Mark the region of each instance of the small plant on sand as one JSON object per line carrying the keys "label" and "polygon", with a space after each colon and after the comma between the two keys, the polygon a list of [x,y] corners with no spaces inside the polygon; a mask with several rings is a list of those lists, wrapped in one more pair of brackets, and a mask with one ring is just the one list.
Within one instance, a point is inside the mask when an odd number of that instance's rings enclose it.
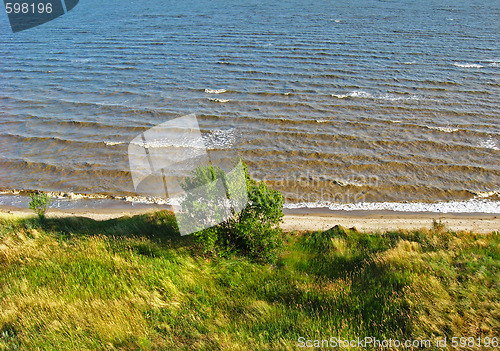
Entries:
{"label": "small plant on sand", "polygon": [[37,193],[35,194],[31,194],[30,196],[31,200],[29,204],[29,208],[35,211],[35,212],[41,220],[45,218],[45,214],[51,202],[51,198],[48,194],[42,193]]}
{"label": "small plant on sand", "polygon": [[433,229],[434,230],[439,233],[442,233],[446,231],[446,224],[442,222],[442,219],[436,220],[437,219],[433,219],[432,227]]}

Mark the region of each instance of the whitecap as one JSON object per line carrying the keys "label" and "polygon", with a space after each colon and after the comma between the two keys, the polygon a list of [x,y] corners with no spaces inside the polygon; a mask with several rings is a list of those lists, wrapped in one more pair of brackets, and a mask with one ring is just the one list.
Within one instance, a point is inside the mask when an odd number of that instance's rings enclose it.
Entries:
{"label": "whitecap", "polygon": [[349,95],[350,97],[357,98],[373,98],[373,95],[365,91],[359,90],[355,90],[357,91],[352,91]]}
{"label": "whitecap", "polygon": [[221,103],[226,103],[230,101],[231,100],[225,99],[212,98],[208,99],[209,101]]}
{"label": "whitecap", "polygon": [[377,100],[394,101],[420,100],[420,98],[416,95],[388,93],[377,95],[361,90],[355,90],[347,94],[331,94],[332,96],[340,99],[349,98],[373,99]]}
{"label": "whitecap", "polygon": [[131,144],[140,146],[140,147],[148,149],[151,148],[183,148],[202,149],[206,149],[203,141],[203,137],[199,138],[187,138],[184,140],[176,140],[177,142],[173,144],[172,139],[168,138],[159,138],[146,141],[148,142],[138,141],[139,142],[132,141]]}
{"label": "whitecap", "polygon": [[217,130],[202,134],[203,141],[207,149],[227,149],[232,147],[234,143],[235,139],[235,128],[231,129],[225,130]]}
{"label": "whitecap", "polygon": [[457,67],[464,68],[483,68],[483,66],[479,64],[469,63],[454,63],[453,65]]}
{"label": "whitecap", "polygon": [[457,132],[460,129],[456,128],[447,127],[431,126],[425,126],[429,129],[436,130],[447,133]]}
{"label": "whitecap", "polygon": [[487,198],[495,196],[500,196],[500,191],[475,191],[474,194],[475,194],[477,198]]}
{"label": "whitecap", "polygon": [[208,89],[204,89],[204,92],[210,94],[221,94],[227,92],[227,90],[225,89],[212,89],[206,88]]}
{"label": "whitecap", "polygon": [[447,213],[500,213],[500,201],[490,201],[483,198],[475,198],[470,200],[458,201],[452,201],[431,203],[413,202],[364,202],[348,204],[341,204],[325,202],[311,202],[293,203],[285,204],[284,207],[289,209],[306,208],[327,208],[334,211],[386,211],[409,212],[424,212]]}
{"label": "whitecap", "polygon": [[125,142],[119,142],[107,141],[103,141],[103,143],[107,146],[113,146],[123,144],[125,144]]}
{"label": "whitecap", "polygon": [[500,148],[498,145],[497,141],[492,138],[491,136],[486,140],[481,141],[478,145],[479,147],[489,149],[496,150],[500,150]]}
{"label": "whitecap", "polygon": [[350,95],[338,94],[332,94],[332,96],[340,99],[348,98],[349,96]]}
{"label": "whitecap", "polygon": [[413,95],[405,95],[387,94],[382,94],[384,95],[376,96],[373,98],[378,99],[389,101],[394,101],[413,100],[419,100],[419,98],[417,96]]}

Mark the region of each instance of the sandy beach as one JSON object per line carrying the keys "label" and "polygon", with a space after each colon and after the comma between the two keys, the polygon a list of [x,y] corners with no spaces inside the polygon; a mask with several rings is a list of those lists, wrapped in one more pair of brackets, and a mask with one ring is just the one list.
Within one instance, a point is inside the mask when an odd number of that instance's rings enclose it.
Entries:
{"label": "sandy beach", "polygon": [[[370,232],[384,231],[402,229],[408,230],[432,227],[433,220],[441,220],[450,230],[459,231],[472,231],[480,233],[488,233],[500,230],[500,216],[493,214],[467,213],[454,214],[432,213],[418,212],[420,213],[384,211],[343,211],[309,210],[303,209],[299,210],[286,210],[283,222],[281,226],[285,232],[298,231],[305,231],[326,230],[336,225],[340,225],[349,228],[354,227],[359,230]],[[95,220],[104,220],[147,213],[156,210],[161,210],[165,208],[121,209],[117,208],[103,209],[91,209],[85,208],[68,210],[50,209],[47,214],[48,217],[67,217],[74,216],[91,218]],[[33,211],[10,206],[0,206],[0,212],[12,214],[18,216],[34,216]]]}
{"label": "sandy beach", "polygon": [[498,215],[472,213],[466,214],[414,213],[379,211],[357,211],[354,213],[349,213],[315,214],[311,213],[299,214],[286,214],[282,227],[285,231],[304,230],[325,230],[334,226],[339,225],[350,228],[354,227],[359,230],[368,232],[385,231],[401,229],[409,230],[425,228],[431,228],[434,220],[441,220],[450,230],[457,231],[472,231],[480,233],[488,233],[500,230],[500,219]]}

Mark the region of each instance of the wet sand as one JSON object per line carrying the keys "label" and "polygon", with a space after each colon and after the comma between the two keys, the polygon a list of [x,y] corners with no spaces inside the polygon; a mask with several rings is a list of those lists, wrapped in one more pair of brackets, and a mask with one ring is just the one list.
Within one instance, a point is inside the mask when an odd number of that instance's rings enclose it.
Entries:
{"label": "wet sand", "polygon": [[[500,215],[492,214],[471,213],[447,214],[418,212],[420,213],[381,211],[330,211],[323,209],[299,209],[295,210],[286,210],[284,220],[281,226],[286,232],[297,231],[305,231],[326,230],[338,224],[349,228],[354,227],[359,230],[370,232],[404,229],[408,230],[432,227],[433,220],[440,220],[450,229],[456,231],[461,230],[488,233],[500,230]],[[51,209],[47,212],[47,217],[66,217],[75,216],[91,218],[97,220],[104,220],[146,213],[156,210],[151,208],[125,209],[69,209],[65,210]],[[0,212],[12,214],[18,216],[34,216],[33,211],[10,206],[0,206]],[[163,209],[159,207],[157,211]]]}

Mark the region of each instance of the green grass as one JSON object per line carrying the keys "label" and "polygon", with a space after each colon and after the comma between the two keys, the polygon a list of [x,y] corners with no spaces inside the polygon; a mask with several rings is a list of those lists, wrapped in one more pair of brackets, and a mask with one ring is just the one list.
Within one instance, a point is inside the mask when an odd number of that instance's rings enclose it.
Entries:
{"label": "green grass", "polygon": [[500,337],[500,237],[498,232],[487,235],[466,232],[452,233],[439,226],[430,231],[394,232],[367,234],[339,227],[323,232],[288,234],[286,252],[277,265],[263,265],[238,257],[220,259],[206,258],[191,236],[181,237],[176,233],[174,216],[163,211],[153,214],[130,217],[99,222],[84,218],[20,219],[5,215],[0,218],[0,350],[275,350],[298,349],[298,338],[323,339],[338,336],[346,338],[373,336],[379,339],[407,339],[464,336]]}

